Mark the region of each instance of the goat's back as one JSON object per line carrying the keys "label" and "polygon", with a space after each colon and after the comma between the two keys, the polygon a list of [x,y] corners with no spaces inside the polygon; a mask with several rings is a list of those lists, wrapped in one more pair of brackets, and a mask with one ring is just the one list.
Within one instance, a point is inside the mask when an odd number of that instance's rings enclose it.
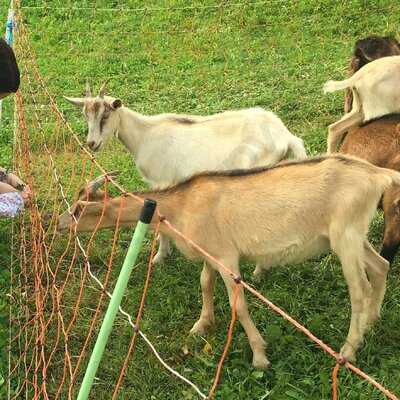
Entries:
{"label": "goat's back", "polygon": [[400,158],[400,113],[383,117],[377,120],[371,121],[362,126],[350,129],[345,138],[339,152],[356,156],[366,160],[375,165],[387,168],[399,169],[400,163],[397,159]]}
{"label": "goat's back", "polygon": [[379,168],[358,159],[336,155],[331,157],[311,159],[301,162],[286,163],[274,168],[205,175],[198,176],[170,190],[174,191],[182,214],[191,218],[183,218],[177,222],[185,233],[216,254],[220,252],[222,247],[227,246],[243,255],[262,256],[268,248],[272,246],[278,249],[286,249],[292,245],[300,248],[302,243],[309,243],[322,237],[328,237],[333,222],[342,229],[348,224],[358,224],[365,233],[382,194],[392,183],[394,174],[400,183],[400,177],[397,172]]}

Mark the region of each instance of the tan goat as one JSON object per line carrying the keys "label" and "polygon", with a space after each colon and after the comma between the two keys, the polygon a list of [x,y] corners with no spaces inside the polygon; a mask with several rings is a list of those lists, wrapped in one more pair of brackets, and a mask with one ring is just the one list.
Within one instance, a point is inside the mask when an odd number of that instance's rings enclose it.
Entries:
{"label": "tan goat", "polygon": [[[297,162],[289,162],[270,168],[262,168],[198,175],[183,183],[165,190],[135,193],[144,198],[151,198],[157,201],[159,210],[177,229],[227,266],[236,274],[240,274],[238,261],[243,257],[258,261],[255,274],[260,275],[264,269],[283,264],[295,264],[333,249],[340,259],[344,275],[349,287],[352,310],[351,323],[346,341],[341,350],[342,356],[354,361],[356,351],[362,342],[367,327],[379,317],[381,306],[385,291],[388,262],[376,253],[367,239],[368,227],[383,192],[394,183],[400,183],[400,174],[396,171],[380,168],[358,159],[342,155],[334,155]],[[125,196],[103,201],[103,192],[91,192],[87,201],[79,200],[72,207],[71,211],[78,220],[76,231],[92,231],[99,224],[99,228],[110,228],[115,226],[120,207],[123,207],[121,221],[124,226],[135,226],[142,205],[136,200]],[[201,275],[203,305],[199,320],[193,325],[192,332],[204,334],[214,323],[213,293],[217,269],[224,281],[231,301],[234,283],[230,276],[206,259]],[[270,363],[265,354],[265,342],[249,316],[244,293],[240,291],[237,305],[238,317],[247,334],[253,353],[253,366],[265,369]],[[182,253],[191,260],[205,259],[196,250],[161,223],[161,232],[171,238]],[[64,230],[74,226],[70,212],[66,212],[59,217],[59,229]]]}
{"label": "tan goat", "polygon": [[398,89],[400,85],[400,56],[391,56],[377,59],[365,65],[349,78],[342,81],[329,81],[324,84],[324,93],[351,88],[353,93],[353,107],[351,111],[343,116],[340,120],[329,126],[328,141],[328,145],[327,149],[328,153],[335,152],[344,134],[351,128],[362,124],[376,118],[393,113],[400,112],[400,93]]}

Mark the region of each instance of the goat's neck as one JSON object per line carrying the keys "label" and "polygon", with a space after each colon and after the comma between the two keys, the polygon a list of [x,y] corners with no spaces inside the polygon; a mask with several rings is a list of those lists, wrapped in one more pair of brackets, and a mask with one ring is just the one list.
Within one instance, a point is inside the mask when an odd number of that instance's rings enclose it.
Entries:
{"label": "goat's neck", "polygon": [[[164,217],[174,225],[178,224],[180,197],[175,193],[166,193],[154,191],[149,192],[140,192],[133,194],[143,199],[151,199],[157,201],[157,207],[155,215],[152,220],[151,225],[154,230],[159,220],[157,216],[159,214]],[[131,221],[135,223],[138,221],[142,205],[137,199],[133,198],[128,195],[128,196],[118,198],[113,200],[119,208],[121,200],[124,202],[123,209],[121,216],[121,222],[125,224],[130,224]],[[161,231],[165,230],[168,231],[163,225]]]}
{"label": "goat's neck", "polygon": [[123,143],[130,153],[136,156],[137,151],[144,137],[146,137],[146,132],[149,126],[147,122],[147,117],[131,110],[123,106],[119,111],[120,120],[118,132],[118,136],[119,140]]}

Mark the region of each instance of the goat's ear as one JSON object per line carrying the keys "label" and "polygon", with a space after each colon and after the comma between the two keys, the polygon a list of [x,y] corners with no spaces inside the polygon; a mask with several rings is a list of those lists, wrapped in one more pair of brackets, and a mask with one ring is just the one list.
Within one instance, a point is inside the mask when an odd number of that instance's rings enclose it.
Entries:
{"label": "goat's ear", "polygon": [[63,96],[64,99],[74,105],[78,107],[83,107],[85,99],[83,98],[74,98]]}
{"label": "goat's ear", "polygon": [[122,105],[122,101],[120,99],[116,99],[111,103],[111,107],[114,111],[115,110],[121,107]]}
{"label": "goat's ear", "polygon": [[87,207],[91,205],[97,205],[100,203],[95,201],[90,201],[82,200],[78,199],[74,204],[71,211],[76,218],[79,218],[83,210]]}

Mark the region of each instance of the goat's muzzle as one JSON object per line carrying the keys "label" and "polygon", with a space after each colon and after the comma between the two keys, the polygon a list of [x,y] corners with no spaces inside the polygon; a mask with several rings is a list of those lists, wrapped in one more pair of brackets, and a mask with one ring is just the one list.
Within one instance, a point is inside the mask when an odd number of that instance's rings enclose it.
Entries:
{"label": "goat's muzzle", "polygon": [[97,143],[93,141],[91,141],[87,143],[88,147],[94,152],[98,152],[96,151],[100,150],[101,146],[102,146],[102,142]]}
{"label": "goat's muzzle", "polygon": [[73,219],[71,215],[68,211],[66,211],[58,217],[57,226],[57,231],[60,232],[67,230],[71,229],[70,228],[74,223]]}

